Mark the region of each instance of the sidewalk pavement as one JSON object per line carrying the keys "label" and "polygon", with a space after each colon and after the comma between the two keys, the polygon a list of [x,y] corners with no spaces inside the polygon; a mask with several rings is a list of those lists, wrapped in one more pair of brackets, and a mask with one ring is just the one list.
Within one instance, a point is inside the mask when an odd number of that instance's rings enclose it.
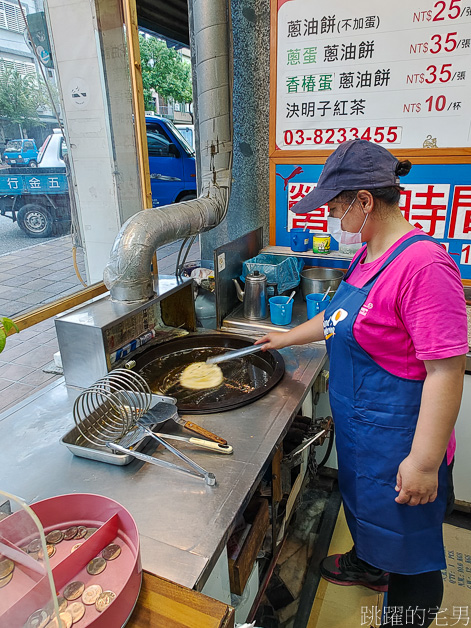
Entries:
{"label": "sidewalk pavement", "polygon": [[[37,307],[77,291],[82,286],[73,267],[71,236],[69,235],[38,244],[6,254],[0,255],[0,315],[12,317],[24,313]],[[82,249],[77,249],[77,265],[82,278],[86,281],[84,257]]]}
{"label": "sidewalk pavement", "polygon": [[[0,256],[0,315],[13,316],[76,291],[82,287],[73,268],[70,235],[54,240]],[[8,338],[5,350],[0,355],[0,413],[4,411],[60,377],[43,371],[44,367],[52,362],[54,355],[58,350],[54,318],[41,322]],[[181,240],[159,248],[157,252],[159,274],[174,274]],[[200,250],[198,240],[192,247],[187,261],[200,260]],[[83,278],[85,279],[83,252],[77,251],[77,263]]]}

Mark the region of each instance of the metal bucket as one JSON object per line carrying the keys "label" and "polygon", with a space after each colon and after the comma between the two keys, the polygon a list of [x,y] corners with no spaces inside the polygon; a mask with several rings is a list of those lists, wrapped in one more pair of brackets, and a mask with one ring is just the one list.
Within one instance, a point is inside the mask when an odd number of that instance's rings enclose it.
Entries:
{"label": "metal bucket", "polygon": [[330,296],[333,295],[340,284],[345,274],[341,270],[328,268],[316,267],[312,267],[310,268],[305,268],[301,273],[301,288],[304,301],[307,294],[316,293],[325,293],[330,286],[331,289]]}

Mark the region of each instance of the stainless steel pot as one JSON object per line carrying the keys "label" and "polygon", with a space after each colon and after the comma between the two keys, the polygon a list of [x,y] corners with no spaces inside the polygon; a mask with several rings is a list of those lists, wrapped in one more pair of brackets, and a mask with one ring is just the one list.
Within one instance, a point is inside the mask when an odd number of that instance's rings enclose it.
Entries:
{"label": "stainless steel pot", "polygon": [[342,271],[338,269],[335,269],[317,267],[305,268],[301,273],[301,288],[304,301],[307,294],[316,293],[325,293],[329,287],[331,288],[330,295],[331,297],[333,295],[340,284],[344,275]]}

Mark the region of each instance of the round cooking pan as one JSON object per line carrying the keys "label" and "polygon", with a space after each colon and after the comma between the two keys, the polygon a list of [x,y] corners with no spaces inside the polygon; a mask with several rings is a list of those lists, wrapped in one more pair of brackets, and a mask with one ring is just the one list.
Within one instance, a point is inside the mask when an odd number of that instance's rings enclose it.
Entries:
{"label": "round cooking pan", "polygon": [[151,348],[135,358],[136,365],[134,369],[146,379],[153,393],[176,397],[179,412],[190,414],[201,414],[225,411],[246,405],[262,397],[280,381],[284,373],[284,362],[282,356],[276,351],[270,350],[219,363],[225,379],[219,387],[205,390],[190,390],[182,387],[179,382],[179,376],[186,366],[194,362],[204,362],[208,358],[233,350],[253,345],[253,339],[231,334],[216,333],[212,334],[193,333]]}

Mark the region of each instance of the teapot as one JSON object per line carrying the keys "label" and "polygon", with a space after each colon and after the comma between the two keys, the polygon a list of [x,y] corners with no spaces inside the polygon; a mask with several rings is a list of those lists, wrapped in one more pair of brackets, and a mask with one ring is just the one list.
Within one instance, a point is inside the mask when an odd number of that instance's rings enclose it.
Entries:
{"label": "teapot", "polygon": [[257,270],[255,270],[245,276],[245,291],[242,290],[237,280],[233,279],[237,291],[237,295],[240,301],[244,303],[244,317],[251,320],[258,320],[267,318],[268,314],[267,299],[267,279],[266,275],[261,273]]}

